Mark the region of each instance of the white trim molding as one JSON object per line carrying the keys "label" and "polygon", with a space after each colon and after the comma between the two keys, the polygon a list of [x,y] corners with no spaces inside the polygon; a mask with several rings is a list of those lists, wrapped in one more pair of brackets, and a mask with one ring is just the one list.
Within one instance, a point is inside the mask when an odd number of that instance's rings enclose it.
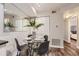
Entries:
{"label": "white trim molding", "polygon": [[57,46],[49,45],[50,48],[64,48],[64,46]]}

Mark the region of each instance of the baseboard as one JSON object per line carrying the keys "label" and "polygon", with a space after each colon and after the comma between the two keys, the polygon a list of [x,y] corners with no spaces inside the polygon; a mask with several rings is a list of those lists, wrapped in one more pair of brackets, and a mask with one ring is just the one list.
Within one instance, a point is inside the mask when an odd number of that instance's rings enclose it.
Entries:
{"label": "baseboard", "polygon": [[53,48],[65,48],[62,46],[55,46],[51,45],[48,47]]}
{"label": "baseboard", "polygon": [[65,42],[70,43],[70,41],[64,40]]}

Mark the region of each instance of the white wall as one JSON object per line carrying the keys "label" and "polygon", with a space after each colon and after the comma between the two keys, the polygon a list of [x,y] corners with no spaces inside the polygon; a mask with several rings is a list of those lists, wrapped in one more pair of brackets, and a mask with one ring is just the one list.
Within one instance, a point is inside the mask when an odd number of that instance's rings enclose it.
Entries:
{"label": "white wall", "polygon": [[4,12],[3,7],[0,3],[0,36],[3,32],[3,20],[4,16],[3,13],[4,13],[3,10]]}
{"label": "white wall", "polygon": [[65,41],[69,43],[70,43],[70,18],[66,19],[65,20]]}
{"label": "white wall", "polygon": [[[66,30],[64,28],[65,24],[63,18],[63,14],[61,12],[57,12],[57,13],[51,15],[50,18],[50,40],[55,39],[59,39],[60,40],[60,44],[62,45],[58,46],[56,46],[62,48],[63,46],[63,42],[65,34],[64,31]],[[52,41],[51,42],[52,44]]]}
{"label": "white wall", "polygon": [[79,48],[79,15],[78,13],[78,18],[77,23],[78,27],[77,28],[77,48]]}

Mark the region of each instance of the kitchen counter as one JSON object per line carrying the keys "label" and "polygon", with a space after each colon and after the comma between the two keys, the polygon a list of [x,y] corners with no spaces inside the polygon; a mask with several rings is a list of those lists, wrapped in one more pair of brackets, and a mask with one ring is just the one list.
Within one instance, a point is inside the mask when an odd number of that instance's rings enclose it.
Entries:
{"label": "kitchen counter", "polygon": [[2,40],[0,40],[0,45],[4,45],[4,44],[8,43],[8,41]]}
{"label": "kitchen counter", "polygon": [[6,47],[7,49],[6,44],[9,42],[5,40],[4,40],[0,40],[0,56],[6,56],[7,54],[7,50]]}

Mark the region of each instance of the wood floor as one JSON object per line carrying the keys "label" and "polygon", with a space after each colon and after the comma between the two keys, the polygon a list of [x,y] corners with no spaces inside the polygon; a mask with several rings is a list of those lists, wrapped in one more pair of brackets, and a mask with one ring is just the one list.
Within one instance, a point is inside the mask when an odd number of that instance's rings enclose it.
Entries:
{"label": "wood floor", "polygon": [[59,49],[61,48],[51,48],[51,50],[49,52],[49,56],[79,56],[79,49],[76,48],[76,41],[75,40],[71,40],[71,43],[64,42],[64,48]]}
{"label": "wood floor", "polygon": [[[52,48],[49,50],[49,54],[47,55],[52,56],[79,56],[79,49],[76,48],[76,41],[75,40],[71,40],[71,43],[64,42],[64,48]],[[22,56],[26,56],[26,49],[23,49],[21,57]]]}

